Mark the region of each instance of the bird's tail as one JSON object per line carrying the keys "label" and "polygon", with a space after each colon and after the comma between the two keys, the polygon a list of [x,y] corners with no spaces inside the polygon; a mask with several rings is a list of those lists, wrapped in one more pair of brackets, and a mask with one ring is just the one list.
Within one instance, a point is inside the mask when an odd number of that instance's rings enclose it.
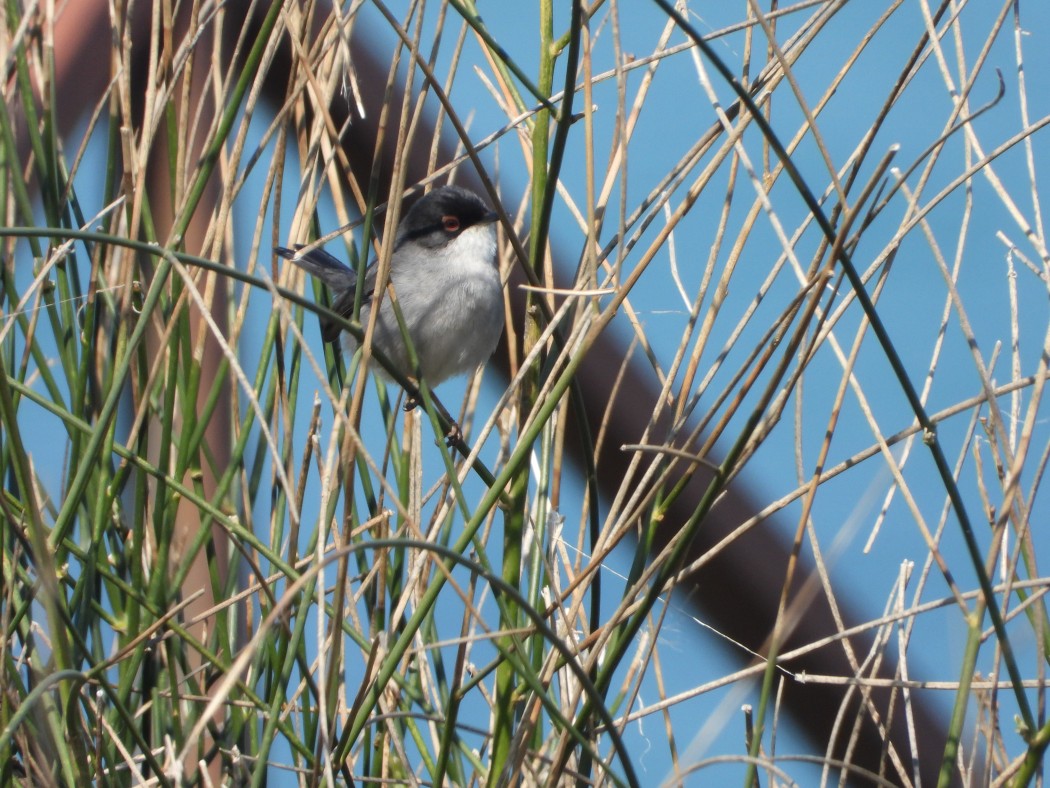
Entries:
{"label": "bird's tail", "polygon": [[[274,247],[276,254],[303,269],[327,285],[332,292],[333,302],[331,307],[335,312],[348,316],[352,314],[353,306],[353,297],[357,283],[357,272],[321,248],[314,248],[301,253],[302,246],[298,244],[294,250],[283,247]],[[343,328],[341,324],[322,318],[320,319],[322,337],[325,342],[337,342]]]}
{"label": "bird's tail", "polygon": [[274,248],[275,253],[303,269],[329,286],[336,295],[342,292],[356,287],[357,273],[341,261],[321,248],[314,248],[301,253],[302,245],[297,245],[294,250],[279,246]]}

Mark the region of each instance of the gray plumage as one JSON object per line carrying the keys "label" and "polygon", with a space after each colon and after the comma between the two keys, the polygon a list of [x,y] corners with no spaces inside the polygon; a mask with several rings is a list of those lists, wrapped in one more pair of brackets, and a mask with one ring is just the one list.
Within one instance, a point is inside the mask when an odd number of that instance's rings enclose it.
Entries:
{"label": "gray plumage", "polygon": [[[390,264],[390,278],[424,377],[432,387],[453,376],[472,371],[492,355],[504,325],[503,293],[496,261],[496,238],[493,224],[497,217],[475,193],[459,187],[447,186],[432,190],[413,205],[399,223]],[[374,293],[378,265],[373,261],[365,271],[360,322],[366,327],[375,300],[381,304],[372,344],[391,360],[404,376],[415,377],[390,299]],[[274,251],[325,283],[333,291],[333,311],[351,318],[358,273],[319,247],[303,253],[278,246]],[[322,319],[322,335],[325,341],[336,341],[342,333],[338,324]],[[359,347],[355,338],[345,334],[346,351],[353,353]]]}

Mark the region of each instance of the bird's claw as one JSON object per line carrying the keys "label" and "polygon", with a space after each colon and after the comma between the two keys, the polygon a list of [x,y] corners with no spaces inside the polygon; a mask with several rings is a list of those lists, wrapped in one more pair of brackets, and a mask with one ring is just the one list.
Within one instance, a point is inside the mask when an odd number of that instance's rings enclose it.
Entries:
{"label": "bird's claw", "polygon": [[[453,420],[445,437],[445,443],[446,447],[450,448],[458,444],[462,443],[463,435],[460,426]],[[409,396],[403,406],[403,411],[407,413],[418,407],[420,403],[415,397]]]}
{"label": "bird's claw", "polygon": [[462,442],[463,436],[460,426],[456,422],[452,422],[445,437],[445,441],[446,447],[450,448]]}

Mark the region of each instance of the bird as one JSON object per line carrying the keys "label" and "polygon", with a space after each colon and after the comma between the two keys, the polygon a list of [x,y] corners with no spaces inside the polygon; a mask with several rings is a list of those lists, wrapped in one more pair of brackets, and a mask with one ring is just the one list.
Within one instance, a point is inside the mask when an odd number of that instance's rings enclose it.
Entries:
{"label": "bird", "polygon": [[[398,224],[389,266],[389,277],[418,362],[418,370],[413,364],[389,296],[375,292],[378,264],[374,259],[365,270],[360,315],[360,323],[367,326],[376,303],[380,305],[372,343],[402,376],[414,380],[421,376],[431,388],[452,377],[471,372],[492,357],[504,327],[503,290],[496,257],[497,246],[494,224],[498,217],[477,194],[465,188],[451,185],[433,189],[414,203]],[[293,249],[277,246],[274,252],[311,274],[332,289],[332,312],[352,318],[358,272],[319,247],[305,250],[301,245]],[[342,333],[339,323],[321,318],[322,339],[326,342],[338,342]],[[351,354],[359,347],[358,340],[347,332],[343,338],[347,352]],[[416,402],[410,398],[404,409],[410,410]],[[389,380],[390,375],[380,368],[378,373]]]}

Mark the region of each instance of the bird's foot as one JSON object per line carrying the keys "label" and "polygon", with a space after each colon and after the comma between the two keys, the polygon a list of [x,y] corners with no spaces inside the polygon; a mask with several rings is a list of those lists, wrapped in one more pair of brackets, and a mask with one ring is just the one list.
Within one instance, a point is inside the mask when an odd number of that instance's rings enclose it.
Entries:
{"label": "bird's foot", "polygon": [[463,442],[463,435],[460,426],[453,420],[445,437],[445,446],[450,448]]}

